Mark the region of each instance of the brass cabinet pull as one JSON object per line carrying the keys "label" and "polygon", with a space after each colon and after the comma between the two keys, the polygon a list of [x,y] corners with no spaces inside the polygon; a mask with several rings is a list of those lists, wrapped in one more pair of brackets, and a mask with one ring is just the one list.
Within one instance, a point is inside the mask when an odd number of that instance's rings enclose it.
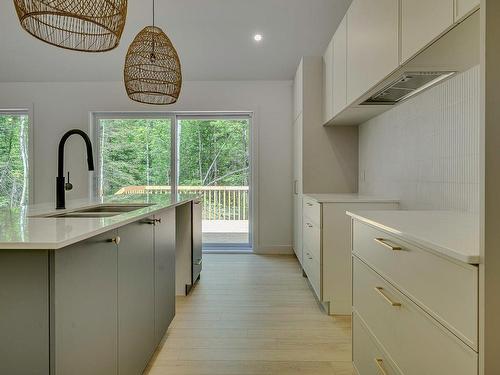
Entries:
{"label": "brass cabinet pull", "polygon": [[310,228],[313,228],[313,225],[310,223],[306,223],[306,226]]}
{"label": "brass cabinet pull", "polygon": [[374,290],[381,296],[382,296],[387,303],[394,307],[400,307],[401,305],[401,303],[392,301],[384,292],[384,288],[380,287],[375,287]]}
{"label": "brass cabinet pull", "polygon": [[156,223],[161,223],[161,218],[157,218],[159,219],[146,219],[143,223],[152,225],[156,225]]}
{"label": "brass cabinet pull", "polygon": [[113,238],[109,241],[115,243],[117,245],[121,242],[121,238],[118,236],[117,236]]}
{"label": "brass cabinet pull", "polygon": [[375,358],[374,360],[378,369],[379,373],[383,375],[388,375],[383,366],[383,359],[379,358]]}
{"label": "brass cabinet pull", "polygon": [[306,206],[312,207],[313,205],[313,204],[309,202],[305,203],[308,205]]}
{"label": "brass cabinet pull", "polygon": [[386,242],[389,241],[383,238],[375,238],[374,241],[379,244],[393,251],[399,251],[403,249],[399,246],[393,246]]}

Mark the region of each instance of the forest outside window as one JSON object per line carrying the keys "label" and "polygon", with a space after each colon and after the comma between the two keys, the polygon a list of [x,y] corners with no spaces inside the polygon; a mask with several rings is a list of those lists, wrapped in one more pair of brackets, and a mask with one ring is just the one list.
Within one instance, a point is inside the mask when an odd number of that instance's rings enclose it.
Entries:
{"label": "forest outside window", "polygon": [[29,112],[26,110],[0,110],[0,207],[13,207],[25,205],[29,202],[30,197],[29,174],[29,155],[30,123]]}
{"label": "forest outside window", "polygon": [[204,248],[247,249],[251,247],[252,222],[251,187],[251,114],[236,115],[157,113],[101,113],[94,115],[94,143],[97,147],[97,170],[94,191],[97,196],[122,195],[187,193],[200,195],[203,202],[203,238]]}

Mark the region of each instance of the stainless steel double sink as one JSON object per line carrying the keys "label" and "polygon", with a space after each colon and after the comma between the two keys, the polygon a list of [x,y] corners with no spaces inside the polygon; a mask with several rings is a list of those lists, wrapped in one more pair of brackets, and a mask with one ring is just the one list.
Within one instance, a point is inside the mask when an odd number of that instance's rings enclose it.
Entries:
{"label": "stainless steel double sink", "polygon": [[137,210],[143,208],[151,206],[153,204],[103,204],[95,206],[89,207],[63,212],[65,213],[54,213],[39,215],[33,217],[50,218],[101,218],[112,217],[120,214]]}

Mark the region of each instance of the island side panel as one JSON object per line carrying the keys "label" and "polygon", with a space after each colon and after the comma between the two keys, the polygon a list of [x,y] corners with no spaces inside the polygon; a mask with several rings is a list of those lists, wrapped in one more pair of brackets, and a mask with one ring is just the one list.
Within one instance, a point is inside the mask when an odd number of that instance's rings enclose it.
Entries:
{"label": "island side panel", "polygon": [[106,375],[117,374],[118,366],[117,318],[118,312],[117,302],[118,288],[117,278],[118,250],[117,245],[110,241],[118,235],[114,230],[59,250],[51,251],[51,288],[52,292],[51,325],[51,344],[53,352],[51,375],[89,375]]}
{"label": "island side panel", "polygon": [[177,207],[176,208],[176,290],[176,295],[182,296],[186,296],[186,286],[191,286],[192,270],[192,203],[188,202]]}
{"label": "island side panel", "polygon": [[175,209],[172,208],[155,215],[155,219],[160,219],[161,221],[156,223],[155,228],[155,312],[155,334],[156,346],[160,343],[175,315],[175,237],[176,231],[175,218]]}
{"label": "island side panel", "polygon": [[0,250],[0,374],[19,375],[32,375],[49,374],[49,291],[48,250]]}
{"label": "island side panel", "polygon": [[193,287],[200,276],[202,269],[202,204],[202,200],[194,200],[192,206],[192,271],[191,284]]}

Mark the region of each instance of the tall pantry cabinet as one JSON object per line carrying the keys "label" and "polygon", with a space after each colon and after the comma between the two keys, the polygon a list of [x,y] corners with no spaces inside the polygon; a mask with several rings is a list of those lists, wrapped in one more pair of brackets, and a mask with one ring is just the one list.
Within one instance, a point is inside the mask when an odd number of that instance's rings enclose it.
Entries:
{"label": "tall pantry cabinet", "polygon": [[301,264],[303,259],[302,248],[302,206],[303,194],[312,193],[353,193],[357,191],[358,151],[358,132],[357,127],[323,127],[323,103],[324,83],[323,57],[318,57],[303,57],[298,67],[294,81],[293,96],[293,195],[294,229],[293,246],[295,253]]}

